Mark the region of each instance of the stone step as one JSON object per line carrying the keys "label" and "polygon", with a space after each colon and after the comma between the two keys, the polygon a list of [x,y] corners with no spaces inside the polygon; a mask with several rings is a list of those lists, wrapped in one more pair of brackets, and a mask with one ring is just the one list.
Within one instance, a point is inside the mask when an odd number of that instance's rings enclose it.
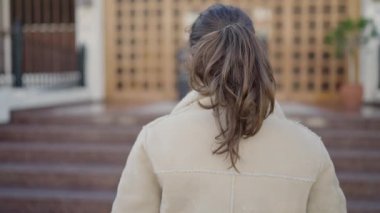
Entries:
{"label": "stone step", "polygon": [[[141,126],[132,126],[127,128],[120,126],[104,126],[78,125],[30,125],[14,124],[12,125],[0,126],[0,141],[24,141],[31,142],[48,141],[52,143],[59,142],[75,142],[79,141],[82,143],[88,142],[97,143],[127,143],[135,140],[137,135],[141,129]],[[315,132],[320,135],[326,146],[333,148],[357,148],[380,149],[380,135],[377,130],[346,130],[314,129]]]}
{"label": "stone step", "polygon": [[6,163],[8,164],[0,164],[0,187],[15,187],[30,188],[39,187],[52,189],[91,190],[109,190],[116,191],[117,185],[124,165],[117,166],[107,165],[75,164],[27,164]]}
{"label": "stone step", "polygon": [[380,138],[379,130],[378,129],[374,130],[368,129],[357,129],[353,130],[347,129],[340,129],[320,128],[312,128],[313,131],[319,135],[326,138],[344,138],[353,140],[356,139],[368,139],[379,140]]}
{"label": "stone step", "polygon": [[347,171],[356,172],[364,172],[368,173],[373,172],[380,172],[380,150],[366,150],[336,149],[329,149],[330,155],[334,163],[335,167],[338,172],[343,172]]}
{"label": "stone step", "polygon": [[380,150],[380,142],[376,139],[363,139],[356,141],[349,138],[343,139],[345,138],[329,138],[323,137],[322,139],[325,145],[328,149],[354,149],[352,150],[359,149],[378,150]]}
{"label": "stone step", "polygon": [[133,104],[129,103],[128,106],[122,105],[105,105],[101,103],[80,104],[57,107],[53,107],[42,109],[35,109],[16,111],[12,112],[12,123],[25,124],[74,124],[107,125],[136,125],[140,126],[147,123],[155,118],[170,112],[176,103],[171,101],[169,102],[163,102],[144,104],[143,103]]}
{"label": "stone step", "polygon": [[[27,110],[12,112],[12,123],[25,124],[81,124],[104,125],[116,124],[119,125],[142,125],[147,123],[155,118],[169,113],[172,108],[174,107],[175,103],[162,103],[160,104],[153,104],[154,106],[147,106],[131,107],[105,111],[102,106],[95,106],[96,109],[88,110],[89,106],[73,106],[48,109]],[[297,120],[310,127],[315,128],[348,128],[353,129],[357,128],[374,129],[380,129],[380,118],[376,117],[364,117],[360,115],[353,115],[328,111],[322,113],[312,114],[292,113],[285,110],[285,114],[291,119]]]}
{"label": "stone step", "polygon": [[[23,164],[9,163],[0,165],[0,186],[26,187],[24,188],[33,187],[64,188],[67,189],[104,189],[115,190],[123,167],[125,165],[115,166],[108,165],[72,164]],[[351,199],[380,199],[380,173],[364,173],[342,172],[337,172],[342,187],[347,197]]]}
{"label": "stone step", "polygon": [[361,149],[380,150],[380,134],[378,130],[364,130],[360,129],[352,130],[328,129],[312,129],[315,133],[319,135],[327,147],[332,148],[355,149]]}
{"label": "stone step", "polygon": [[75,190],[62,190],[52,189],[36,188],[30,189],[5,187],[7,188],[0,188],[0,212],[9,213],[87,213],[106,213],[111,211],[112,202],[116,192],[104,190],[91,191]]}
{"label": "stone step", "polygon": [[[3,188],[0,188],[0,212],[25,213],[25,212],[32,213],[43,213],[47,212],[68,213],[105,213],[110,211],[115,194],[115,191],[101,190],[65,190],[57,189],[35,188],[20,188],[7,187]],[[380,204],[379,200],[357,200],[348,199],[347,202],[348,212],[353,213],[377,213],[380,209]]]}
{"label": "stone step", "polygon": [[[122,116],[118,115],[110,116],[111,115],[97,116],[68,116],[64,115],[54,116],[48,115],[20,114],[22,115],[15,114],[12,118],[12,124],[28,124],[51,125],[71,125],[69,124],[82,125],[107,126],[111,125],[126,126],[141,126],[146,124],[163,114],[157,114],[143,115],[138,115],[130,114]],[[323,129],[359,129],[376,130],[380,129],[380,119],[349,119],[342,117],[336,118],[316,117],[309,116],[301,118],[297,118],[295,119],[310,128]]]}
{"label": "stone step", "polygon": [[290,115],[289,118],[300,122],[305,125],[311,128],[319,128],[342,129],[371,129],[375,130],[380,128],[380,118],[369,118],[371,117],[366,118],[354,116],[330,115],[332,116],[320,115],[315,116],[311,115],[306,115],[302,116],[298,115]]}
{"label": "stone step", "polygon": [[27,125],[16,124],[12,125],[0,126],[0,141],[22,141],[31,142],[48,141],[52,143],[71,142],[76,142],[80,141],[82,143],[90,142],[94,143],[127,143],[131,141],[134,141],[141,128],[140,126],[136,126],[125,128],[126,127],[114,126],[100,127],[88,125],[37,125],[39,124],[31,125]]}
{"label": "stone step", "polygon": [[65,114],[53,115],[46,113],[43,114],[41,113],[18,112],[13,114],[12,115],[12,124],[27,124],[34,125],[32,124],[47,125],[69,125],[73,124],[78,125],[108,126],[110,125],[127,126],[141,126],[153,120],[162,114],[142,115],[129,114],[123,115],[116,114],[114,115],[102,115],[102,114],[95,116],[85,116],[81,115],[75,116],[68,116]]}
{"label": "stone step", "polygon": [[128,144],[110,144],[102,143],[98,144],[90,143],[72,142],[68,143],[60,143],[38,142],[31,143],[19,142],[0,142],[0,162],[5,163],[9,162],[40,163],[46,162],[53,163],[93,163],[121,165],[125,163],[129,152],[132,146],[132,143]]}
{"label": "stone step", "polygon": [[380,201],[376,201],[358,200],[348,200],[347,205],[347,206],[349,210],[348,212],[351,213],[379,213],[380,211]]}
{"label": "stone step", "polygon": [[337,175],[341,186],[347,198],[351,200],[357,200],[380,201],[380,173],[362,173],[342,172],[338,172]]}
{"label": "stone step", "polygon": [[[0,142],[0,162],[39,163],[49,162],[50,163],[97,163],[104,164],[123,165],[127,158],[129,152],[132,146],[132,143],[127,145],[121,144],[111,144],[65,143],[60,143],[38,142],[33,143],[15,142]],[[380,171],[380,151],[376,150],[356,150],[330,149],[329,151],[336,167],[337,171],[354,171],[373,172]]]}

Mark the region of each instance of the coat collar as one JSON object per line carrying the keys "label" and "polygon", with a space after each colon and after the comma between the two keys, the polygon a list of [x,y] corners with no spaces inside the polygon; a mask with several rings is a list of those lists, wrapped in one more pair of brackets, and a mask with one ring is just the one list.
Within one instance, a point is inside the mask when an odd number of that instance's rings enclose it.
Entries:
{"label": "coat collar", "polygon": [[[207,96],[204,96],[200,94],[194,90],[191,90],[174,108],[171,113],[175,113],[182,110],[184,108],[198,101],[199,101],[204,104],[208,104],[211,103],[211,98]],[[281,107],[277,101],[275,101],[275,105],[273,113],[275,115],[282,118],[286,118],[285,117],[284,113]]]}

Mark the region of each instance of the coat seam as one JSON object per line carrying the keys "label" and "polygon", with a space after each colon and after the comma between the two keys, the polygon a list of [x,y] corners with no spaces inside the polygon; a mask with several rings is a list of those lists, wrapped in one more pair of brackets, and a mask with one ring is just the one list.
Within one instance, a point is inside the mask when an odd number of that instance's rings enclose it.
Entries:
{"label": "coat seam", "polygon": [[317,174],[318,177],[318,174],[322,171],[323,165],[323,143],[321,139],[320,138],[319,144],[320,142],[319,147],[320,148],[319,152],[320,160],[319,158],[319,163],[318,167],[319,166]]}
{"label": "coat seam", "polygon": [[146,150],[146,145],[148,138],[149,131],[149,127],[145,126],[144,126],[142,130],[143,132],[144,130],[144,137],[142,143],[142,147],[144,152],[145,152],[148,162],[149,160],[149,164],[150,164],[153,171],[153,172],[156,176],[157,181],[161,188],[162,186],[162,182],[158,176],[157,172],[156,174],[155,172],[154,165],[152,160],[147,149]]}
{"label": "coat seam", "polygon": [[296,181],[309,182],[315,182],[315,179],[306,177],[301,177],[285,175],[270,173],[247,172],[242,172],[238,173],[234,172],[229,172],[213,170],[158,170],[160,171],[155,171],[156,174],[168,174],[189,173],[207,174],[212,175],[226,175],[235,176],[256,177],[265,177],[276,178],[292,180]]}
{"label": "coat seam", "polygon": [[230,213],[233,213],[234,211],[234,202],[235,198],[234,200],[235,192],[235,179],[236,175],[234,174],[232,175],[231,184],[231,188],[230,203]]}

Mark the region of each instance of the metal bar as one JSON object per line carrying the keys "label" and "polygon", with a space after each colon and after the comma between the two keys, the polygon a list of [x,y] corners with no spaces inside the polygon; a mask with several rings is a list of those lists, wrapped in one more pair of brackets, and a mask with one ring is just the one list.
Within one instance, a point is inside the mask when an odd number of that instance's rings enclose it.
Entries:
{"label": "metal bar", "polygon": [[61,13],[60,15],[61,10],[60,9],[60,2],[62,1],[58,0],[52,0],[52,17],[53,23],[58,23],[62,22],[60,20]]}
{"label": "metal bar", "polygon": [[24,13],[24,19],[23,24],[29,24],[33,23],[33,1],[29,0],[25,1],[23,1]]}
{"label": "metal bar", "polygon": [[33,11],[34,17],[34,21],[32,22],[37,23],[41,23],[42,19],[41,14],[42,5],[41,4],[41,0],[34,0],[34,5],[32,6],[34,6]]}
{"label": "metal bar", "polygon": [[42,8],[43,14],[43,23],[52,23],[51,16],[51,0],[43,0],[43,10]]}
{"label": "metal bar", "polygon": [[23,53],[23,45],[22,30],[22,26],[20,22],[15,22],[12,27],[12,47],[13,51],[12,52],[13,72],[12,72],[14,77],[13,86],[16,87],[22,87],[23,85],[22,79]]}
{"label": "metal bar", "polygon": [[75,4],[74,0],[68,0],[69,2],[69,9],[70,7],[69,13],[70,11],[69,15],[70,19],[69,20],[70,23],[75,23]]}
{"label": "metal bar", "polygon": [[378,60],[377,64],[378,74],[378,89],[380,89],[380,43],[378,46]]}
{"label": "metal bar", "polygon": [[70,11],[69,13],[70,9],[70,5],[68,0],[64,0],[60,3],[62,3],[61,7],[62,13],[62,18],[61,23],[69,23],[70,19]]}
{"label": "metal bar", "polygon": [[14,17],[12,17],[12,21],[15,22],[13,21],[18,21],[23,22],[23,7],[22,2],[23,4],[22,0],[14,0],[12,1],[14,13]]}
{"label": "metal bar", "polygon": [[78,48],[78,66],[79,76],[80,74],[78,85],[81,86],[85,86],[85,72],[86,54],[86,49],[83,45]]}
{"label": "metal bar", "polygon": [[[5,37],[5,30],[3,30],[3,17],[4,16],[0,15],[0,87],[1,85],[3,80],[2,79],[4,75],[5,71],[4,66],[4,42],[3,38]],[[0,2],[0,14],[2,14],[3,7],[3,3],[1,0]]]}

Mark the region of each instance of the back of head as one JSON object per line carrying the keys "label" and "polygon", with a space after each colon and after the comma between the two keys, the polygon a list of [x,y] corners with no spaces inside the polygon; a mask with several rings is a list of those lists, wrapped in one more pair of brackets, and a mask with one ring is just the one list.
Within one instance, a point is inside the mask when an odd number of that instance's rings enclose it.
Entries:
{"label": "back of head", "polygon": [[213,109],[221,132],[217,137],[219,144],[218,148],[214,150],[214,154],[225,154],[231,159],[231,166],[237,170],[236,163],[239,158],[239,139],[255,135],[261,127],[265,118],[273,111],[274,105],[275,82],[267,56],[255,34],[254,26],[249,16],[240,9],[235,7],[217,4],[210,7],[200,14],[192,26],[190,36],[191,57],[189,61],[190,81],[191,87],[202,95],[212,97],[212,104],[209,106],[201,105],[205,108]]}

